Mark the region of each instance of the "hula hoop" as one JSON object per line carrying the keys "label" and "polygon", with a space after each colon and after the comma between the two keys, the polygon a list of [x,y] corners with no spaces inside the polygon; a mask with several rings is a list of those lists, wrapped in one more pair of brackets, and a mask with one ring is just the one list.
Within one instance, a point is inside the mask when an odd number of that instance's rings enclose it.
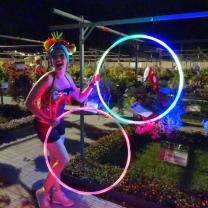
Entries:
{"label": "hula hoop", "polygon": [[97,64],[96,74],[99,74],[100,70],[100,69],[105,58],[110,51],[112,49],[116,46],[120,44],[125,41],[135,39],[139,39],[139,38],[151,40],[161,45],[166,49],[167,49],[176,63],[179,73],[179,85],[177,93],[175,98],[171,105],[161,114],[151,119],[143,121],[135,121],[123,118],[110,109],[106,103],[105,102],[101,94],[101,93],[98,81],[97,83],[96,81],[97,92],[98,90],[98,95],[103,105],[108,112],[114,117],[121,122],[127,124],[136,124],[138,125],[145,124],[147,123],[156,121],[160,119],[169,113],[175,106],[180,97],[181,93],[183,88],[184,78],[181,65],[179,60],[177,56],[174,52],[167,44],[160,40],[154,37],[142,34],[134,34],[136,35],[132,35],[124,37],[118,40],[111,45],[104,53],[100,59],[98,65]]}
{"label": "hula hoop", "polygon": [[74,112],[81,111],[88,111],[88,112],[92,111],[92,110],[109,118],[115,121],[122,133],[125,139],[127,147],[127,157],[126,164],[122,173],[120,176],[114,183],[107,187],[101,190],[89,192],[81,191],[73,188],[67,185],[60,180],[56,175],[52,169],[48,160],[47,151],[47,143],[49,135],[52,129],[52,127],[51,127],[48,129],[44,143],[44,155],[46,163],[47,166],[50,172],[60,185],[67,189],[68,190],[78,194],[85,195],[95,195],[104,193],[110,190],[114,187],[119,183],[121,182],[121,181],[124,177],[128,169],[130,163],[131,157],[131,152],[129,139],[127,135],[127,134],[123,128],[112,116],[105,112],[94,108],[88,107],[81,107],[83,108],[78,108],[70,110],[62,114],[58,119],[60,119]]}

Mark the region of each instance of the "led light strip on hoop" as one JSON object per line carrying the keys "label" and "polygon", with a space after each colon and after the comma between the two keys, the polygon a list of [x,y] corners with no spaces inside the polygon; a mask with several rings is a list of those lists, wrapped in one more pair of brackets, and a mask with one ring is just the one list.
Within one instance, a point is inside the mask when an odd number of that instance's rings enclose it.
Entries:
{"label": "led light strip on hoop", "polygon": [[99,74],[101,67],[105,58],[110,51],[112,49],[123,42],[134,39],[146,39],[151,40],[161,45],[166,49],[168,50],[175,62],[177,66],[179,74],[179,85],[177,93],[175,98],[171,105],[161,114],[151,119],[143,121],[137,121],[126,119],[120,116],[110,109],[103,99],[102,94],[102,92],[100,90],[99,84],[97,81],[96,83],[98,94],[99,97],[106,110],[114,117],[120,121],[120,122],[130,124],[143,124],[151,122],[153,122],[160,119],[166,115],[173,109],[177,102],[180,97],[183,87],[184,79],[182,69],[180,62],[178,58],[174,52],[167,44],[160,40],[154,37],[143,34],[134,34],[136,35],[132,35],[124,37],[118,40],[107,49],[104,53],[99,61],[98,66],[97,64],[96,74]]}
{"label": "led light strip on hoop", "polygon": [[117,124],[125,139],[127,147],[127,158],[125,166],[123,171],[120,176],[114,183],[107,187],[101,190],[89,192],[87,192],[75,189],[67,185],[60,180],[56,175],[52,169],[48,160],[47,151],[47,143],[49,135],[52,129],[52,127],[49,128],[44,142],[44,155],[46,163],[47,166],[50,172],[60,185],[69,190],[78,194],[87,195],[95,195],[104,193],[110,190],[118,184],[124,177],[127,172],[130,163],[131,157],[131,152],[129,139],[124,129],[123,128],[112,116],[105,112],[94,108],[88,107],[80,107],[82,108],[78,108],[70,110],[62,114],[58,119],[60,119],[72,113],[79,111],[85,111],[89,112],[94,111],[107,117],[108,118],[112,119]]}

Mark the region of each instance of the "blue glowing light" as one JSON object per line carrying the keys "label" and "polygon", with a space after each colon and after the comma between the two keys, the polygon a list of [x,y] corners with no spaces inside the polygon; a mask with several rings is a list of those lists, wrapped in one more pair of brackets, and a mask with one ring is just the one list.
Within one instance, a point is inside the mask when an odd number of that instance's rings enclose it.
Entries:
{"label": "blue glowing light", "polygon": [[208,16],[208,12],[206,11],[202,12],[198,12],[188,13],[177,14],[165,15],[153,17],[152,20],[153,22],[160,21],[176,20],[186,19],[199,18],[206,17]]}

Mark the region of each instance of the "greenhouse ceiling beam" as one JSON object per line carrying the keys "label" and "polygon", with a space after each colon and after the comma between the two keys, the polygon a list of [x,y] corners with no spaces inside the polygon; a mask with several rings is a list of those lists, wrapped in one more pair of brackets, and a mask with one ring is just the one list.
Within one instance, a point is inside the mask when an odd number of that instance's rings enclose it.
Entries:
{"label": "greenhouse ceiling beam", "polygon": [[0,45],[0,48],[17,48],[30,47],[42,47],[42,43],[41,45],[36,44],[38,45],[9,45],[11,46],[5,45],[7,46],[3,45]]}
{"label": "greenhouse ceiling beam", "polygon": [[[129,24],[144,23],[153,22],[166,21],[181,20],[188,19],[203,18],[208,17],[208,11],[200,11],[202,12],[183,13],[157,16],[143,17],[136,18],[124,19],[111,20],[94,22],[94,23],[87,20],[83,21],[83,26],[87,27],[94,26],[100,29],[105,31],[114,33],[120,35],[125,36],[127,35],[103,26],[110,25],[118,25]],[[66,24],[64,25],[58,25],[50,26],[51,31],[52,30],[62,30],[79,28],[81,24]],[[80,21],[79,18],[71,14],[69,14],[60,10],[54,8],[53,13],[58,14],[61,16],[68,17],[74,20]]]}
{"label": "greenhouse ceiling beam", "polygon": [[84,19],[82,21],[82,18],[76,16],[66,12],[62,11],[58,9],[54,8],[52,11],[53,13],[64,17],[69,18],[76,21],[80,22],[82,23],[77,24],[69,25],[73,27],[64,27],[67,25],[62,25],[50,26],[50,30],[60,30],[71,29],[80,28],[81,24],[82,26],[82,27],[86,27],[90,26],[91,27],[95,27],[102,30],[118,35],[123,36],[127,36],[127,34],[123,33],[120,32],[107,27],[97,25],[97,23],[94,23],[88,20]]}
{"label": "greenhouse ceiling beam", "polygon": [[13,36],[4,35],[0,34],[0,37],[3,38],[17,40],[26,41],[28,42],[41,43],[42,45],[43,41],[36,40],[25,38],[24,38]]}

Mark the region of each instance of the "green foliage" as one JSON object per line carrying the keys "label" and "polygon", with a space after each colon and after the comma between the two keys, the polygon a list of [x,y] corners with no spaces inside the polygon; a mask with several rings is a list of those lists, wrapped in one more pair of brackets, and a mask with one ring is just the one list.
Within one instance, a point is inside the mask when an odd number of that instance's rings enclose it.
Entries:
{"label": "green foliage", "polygon": [[191,171],[193,176],[191,181],[190,182],[190,189],[194,191],[200,191],[198,192],[206,191],[207,193],[208,189],[207,187],[208,181],[208,175],[207,177],[208,169],[208,159],[207,161],[208,156],[208,152],[204,150],[199,149],[195,149],[193,153],[192,152],[193,156],[194,162],[192,166],[190,171]]}
{"label": "green foliage", "polygon": [[180,176],[182,169],[181,167],[162,162],[158,158],[159,143],[150,143],[142,153],[138,153],[136,156],[135,161],[136,161],[134,169],[135,168],[139,170],[143,173],[143,177],[147,179],[154,179],[163,181],[166,184],[176,184]]}
{"label": "green foliage", "polygon": [[27,76],[23,74],[17,77],[13,80],[10,81],[9,88],[9,95],[18,103],[22,101],[24,102],[29,92],[32,87],[32,81],[28,74]]}
{"label": "green foliage", "polygon": [[5,67],[3,63],[0,63],[0,83],[3,82],[7,81],[6,82],[9,80],[9,72],[8,68]]}
{"label": "green foliage", "polygon": [[3,117],[5,117],[9,119],[14,119],[19,118],[30,115],[31,113],[27,110],[23,108],[18,105],[12,105],[7,104],[3,105],[0,105],[0,115]]}
{"label": "green foliage", "polygon": [[95,71],[95,67],[93,65],[89,64],[85,66],[84,69],[84,77],[89,79],[90,78],[94,75]]}
{"label": "green foliage", "polygon": [[160,70],[159,71],[159,85],[160,87],[164,87],[177,88],[178,87],[179,79],[178,71],[175,71],[167,69],[162,69]]}
{"label": "green foliage", "polygon": [[204,150],[196,149],[195,149],[193,154],[194,154],[195,161],[194,162],[194,167],[198,170],[202,172],[208,172],[208,159],[207,161],[208,156],[208,152]]}
{"label": "green foliage", "polygon": [[52,38],[57,39],[55,40],[60,41],[63,37],[63,32],[60,32],[60,33],[56,31],[51,33]]}
{"label": "green foliage", "polygon": [[[124,67],[123,65],[119,63],[120,64],[115,64],[111,66],[104,68],[101,71],[101,79],[102,79],[104,83],[106,83],[109,89],[110,95],[111,93],[111,98],[110,107],[117,106],[121,111],[125,106],[123,96],[127,87],[128,86],[136,82],[136,78],[135,71],[132,69],[128,67]],[[129,99],[128,101],[127,99],[126,103],[130,103]]]}
{"label": "green foliage", "polygon": [[198,75],[194,74],[189,68],[185,74],[186,82],[188,83],[187,90],[190,94],[196,98],[200,98],[207,99],[208,93],[208,69],[200,69]]}
{"label": "green foliage", "polygon": [[202,120],[207,117],[208,113],[208,107],[207,109],[208,102],[207,100],[197,99],[189,99],[189,101],[188,102],[184,102],[184,106],[189,105],[197,105],[201,108],[200,112],[186,112],[183,116],[182,114],[182,119],[185,123],[190,125],[191,123],[191,125],[200,126],[201,128],[202,124]]}
{"label": "green foliage", "polygon": [[[182,167],[158,160],[158,155],[160,144],[159,142],[142,141],[146,138],[141,135],[138,139],[134,133],[134,129],[131,127],[126,129],[131,138],[132,152],[132,162],[127,174],[124,179],[116,188],[120,191],[126,192],[161,204],[168,207],[183,207],[188,208],[193,205],[196,207],[202,207],[202,204],[207,202],[204,201],[203,194],[208,192],[207,183],[208,185],[208,154],[207,150],[202,150],[203,146],[206,147],[208,144],[204,142],[204,138],[201,134],[201,139],[196,135],[192,135],[191,138],[189,134],[181,133],[177,135],[180,139],[180,142],[194,148],[190,156],[188,167]],[[68,173],[84,178],[88,178],[101,184],[110,185],[118,178],[122,171],[121,167],[109,165],[116,151],[121,151],[122,146],[125,146],[121,134],[120,136],[117,131],[104,137],[87,147],[85,152],[86,160],[81,162],[78,155],[72,160],[70,165],[67,169]],[[187,171],[191,174],[191,177],[186,175]],[[189,184],[187,187],[182,184]],[[183,191],[184,187],[186,191]]]}
{"label": "green foliage", "polygon": [[0,133],[4,133],[6,131],[10,131],[14,129],[18,128],[22,126],[26,126],[27,125],[32,124],[34,117],[32,115],[28,115],[30,116],[22,117],[17,119],[13,119],[8,121],[8,119],[6,123],[4,122],[1,123],[1,120],[0,123]]}
{"label": "green foliage", "polygon": [[208,82],[208,69],[202,69],[199,71],[199,75],[197,76],[193,76],[193,81],[196,82],[197,82],[197,86],[201,89],[204,89]]}
{"label": "green foliage", "polygon": [[[195,170],[192,178],[190,182],[190,187],[192,191],[203,192],[208,192],[207,188],[208,180],[207,174],[201,172],[201,171],[196,170],[196,172]],[[207,173],[207,171],[205,172]]]}
{"label": "green foliage", "polygon": [[124,67],[122,64],[118,63],[120,64],[115,64],[110,67],[109,66],[106,70],[105,68],[105,73],[109,80],[117,85],[121,85],[121,86],[129,84],[136,81],[136,77],[135,73],[132,68]]}
{"label": "green foliage", "polygon": [[[89,178],[96,181],[100,184],[110,184],[117,180],[123,170],[119,167],[110,165],[109,162],[112,158],[112,156],[114,152],[118,153],[121,149],[125,145],[123,137],[119,130],[101,138],[96,142],[92,144],[87,148],[85,150],[85,160],[84,162],[80,161],[80,157],[78,153],[73,160],[70,163],[66,170],[66,172],[83,177],[84,178]],[[130,133],[134,130],[133,129],[128,127],[126,131]]]}
{"label": "green foliage", "polygon": [[87,149],[86,150],[85,155],[86,153],[86,157],[92,160],[96,160],[102,162],[105,160],[107,161],[109,160],[111,156],[111,152],[116,150],[120,149],[123,144],[123,139],[121,134],[120,131],[115,131],[115,132],[100,139],[99,140],[99,141],[93,144]]}
{"label": "green foliage", "polygon": [[6,104],[8,105],[0,105],[0,132],[3,131],[10,130],[21,126],[27,124],[31,123],[33,119],[33,117],[29,111],[24,108],[19,106],[20,105],[10,105]]}
{"label": "green foliage", "polygon": [[[75,64],[71,64],[68,69],[69,74],[76,80],[78,80],[80,75],[80,65]],[[83,74],[85,78],[90,78],[93,74],[94,76],[95,71],[95,67],[93,65],[89,64],[85,66],[83,72]]]}
{"label": "green foliage", "polygon": [[73,78],[78,78],[79,76],[80,70],[80,66],[79,65],[71,64],[70,64],[67,71],[68,71]]}

